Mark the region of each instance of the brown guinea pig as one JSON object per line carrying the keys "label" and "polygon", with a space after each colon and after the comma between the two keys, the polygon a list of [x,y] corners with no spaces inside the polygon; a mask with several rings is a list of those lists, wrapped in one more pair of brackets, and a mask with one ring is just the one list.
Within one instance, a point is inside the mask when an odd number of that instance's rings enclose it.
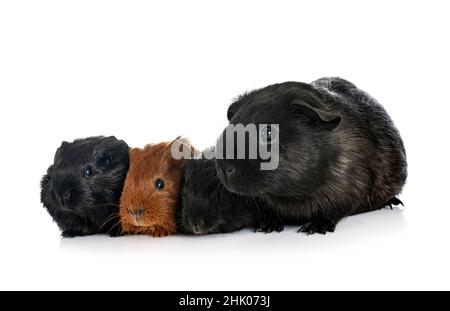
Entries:
{"label": "brown guinea pig", "polygon": [[[132,148],[130,151],[130,167],[125,182],[123,191],[120,202],[120,220],[122,229],[122,233],[137,234],[144,234],[156,237],[166,236],[176,231],[175,215],[178,203],[178,197],[180,190],[181,171],[186,161],[185,159],[176,159],[172,157],[171,150],[172,146],[175,142],[180,143],[179,138],[174,141],[148,145],[143,148]],[[188,144],[185,140],[182,144]]]}

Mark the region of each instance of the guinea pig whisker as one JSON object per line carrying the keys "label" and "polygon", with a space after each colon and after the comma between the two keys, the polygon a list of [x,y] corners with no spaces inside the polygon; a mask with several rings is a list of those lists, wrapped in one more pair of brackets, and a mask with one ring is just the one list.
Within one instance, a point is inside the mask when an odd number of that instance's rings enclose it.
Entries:
{"label": "guinea pig whisker", "polygon": [[112,214],[105,219],[105,223],[106,222],[116,217],[120,217],[121,216],[117,213],[113,213],[115,214]]}
{"label": "guinea pig whisker", "polygon": [[225,190],[225,186],[224,188],[223,184],[220,183],[220,189],[219,187],[220,191],[219,189],[220,193],[220,197],[223,197]]}
{"label": "guinea pig whisker", "polygon": [[116,218],[120,217],[121,216],[117,214],[113,214],[111,215],[105,219],[105,220],[101,226],[100,225],[99,230],[101,230],[105,225],[111,221],[112,221]]}
{"label": "guinea pig whisker", "polygon": [[121,226],[124,221],[124,218],[123,220],[120,216],[118,220],[111,228],[112,229],[116,228],[119,224],[120,225],[119,230],[119,235],[122,235],[123,231],[123,230],[122,226]]}
{"label": "guinea pig whisker", "polygon": [[175,222],[176,226],[182,228],[180,229],[184,230],[188,229],[185,224],[183,220],[184,219],[176,219]]}
{"label": "guinea pig whisker", "polygon": [[111,226],[111,229],[114,229],[119,223],[120,225],[120,220],[116,222],[115,221],[114,225]]}

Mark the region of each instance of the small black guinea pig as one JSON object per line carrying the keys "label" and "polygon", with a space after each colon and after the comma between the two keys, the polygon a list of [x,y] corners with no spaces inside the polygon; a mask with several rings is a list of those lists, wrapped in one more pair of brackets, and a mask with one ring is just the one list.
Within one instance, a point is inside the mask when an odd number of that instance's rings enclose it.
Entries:
{"label": "small black guinea pig", "polygon": [[[385,109],[371,96],[343,78],[320,78],[312,83],[286,82],[272,85],[241,95],[230,106],[227,113],[231,129],[235,124],[250,125],[278,125],[277,130],[272,131],[272,126],[266,127],[260,132],[256,142],[258,146],[267,145],[279,150],[276,160],[277,166],[274,170],[261,170],[260,164],[267,161],[263,157],[235,159],[216,159],[218,176],[229,191],[262,199],[287,223],[302,225],[299,231],[307,234],[333,232],[338,221],[346,216],[378,209],[388,205],[402,203],[396,197],[401,191],[407,179],[407,165],[405,149],[399,133]],[[226,132],[217,140],[219,148]],[[224,151],[229,147],[225,144]]]}
{"label": "small black guinea pig", "polygon": [[181,200],[180,208],[177,212],[177,231],[181,233],[196,234],[226,233],[240,230],[244,228],[253,228],[259,232],[263,232],[282,231],[284,227],[282,222],[272,209],[267,208],[264,202],[258,198],[247,197],[227,191],[220,181],[217,175],[215,161],[203,158],[204,159],[189,159],[183,169],[182,184],[180,200]]}
{"label": "small black guinea pig", "polygon": [[53,163],[48,169],[41,181],[41,201],[61,230],[63,237],[69,237],[90,235],[98,233],[105,233],[113,236],[117,236],[120,228],[118,219],[119,203],[124,182],[129,166],[129,147],[123,140],[119,140],[113,136],[106,137],[102,136],[77,139],[72,142],[63,142],[56,152]]}

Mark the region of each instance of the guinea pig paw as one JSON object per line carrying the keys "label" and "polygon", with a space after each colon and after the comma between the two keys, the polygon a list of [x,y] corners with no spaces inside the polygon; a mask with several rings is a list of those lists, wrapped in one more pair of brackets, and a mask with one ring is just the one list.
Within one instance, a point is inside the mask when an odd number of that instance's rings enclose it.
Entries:
{"label": "guinea pig paw", "polygon": [[264,226],[260,226],[255,228],[255,233],[259,232],[263,232],[267,234],[268,233],[272,232],[272,230],[271,229]]}
{"label": "guinea pig paw", "polygon": [[272,230],[276,232],[282,232],[284,229],[284,224],[280,222],[274,222],[270,224]]}
{"label": "guinea pig paw", "polygon": [[300,232],[310,235],[316,233],[322,234],[326,234],[328,232],[334,232],[335,228],[335,224],[327,220],[313,220],[301,226],[297,233],[301,233]]}
{"label": "guinea pig paw", "polygon": [[71,238],[82,235],[82,234],[79,233],[74,231],[66,230],[61,233],[61,235],[62,237],[67,238]]}
{"label": "guinea pig paw", "polygon": [[399,199],[395,197],[391,199],[384,204],[384,206],[389,207],[392,211],[393,209],[393,204],[394,206],[398,206],[400,205],[404,206],[403,202]]}
{"label": "guinea pig paw", "polygon": [[284,230],[284,224],[281,223],[279,224],[274,227],[274,231],[279,232],[285,231]]}
{"label": "guinea pig paw", "polygon": [[284,224],[280,223],[264,223],[266,224],[261,224],[255,228],[255,232],[263,232],[267,234],[267,233],[276,232],[280,232],[284,230]]}
{"label": "guinea pig paw", "polygon": [[126,235],[118,230],[115,230],[113,231],[108,232],[108,235],[113,238],[118,237],[122,237],[120,236]]}
{"label": "guinea pig paw", "polygon": [[169,235],[169,231],[162,229],[155,229],[150,232],[150,233],[152,236],[153,237],[164,237]]}

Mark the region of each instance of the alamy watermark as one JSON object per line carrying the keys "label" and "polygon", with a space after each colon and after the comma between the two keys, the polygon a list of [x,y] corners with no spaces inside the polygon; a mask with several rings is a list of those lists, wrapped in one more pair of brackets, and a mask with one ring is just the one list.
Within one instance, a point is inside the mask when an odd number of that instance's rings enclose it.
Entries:
{"label": "alamy watermark", "polygon": [[277,168],[279,164],[279,124],[261,124],[257,125],[253,124],[244,125],[240,124],[230,124],[225,130],[218,140],[215,147],[210,148],[201,153],[194,153],[190,146],[182,140],[177,140],[172,143],[171,150],[172,157],[176,159],[197,159],[202,158],[211,159],[257,159],[261,160],[260,167],[261,170],[273,170]]}

